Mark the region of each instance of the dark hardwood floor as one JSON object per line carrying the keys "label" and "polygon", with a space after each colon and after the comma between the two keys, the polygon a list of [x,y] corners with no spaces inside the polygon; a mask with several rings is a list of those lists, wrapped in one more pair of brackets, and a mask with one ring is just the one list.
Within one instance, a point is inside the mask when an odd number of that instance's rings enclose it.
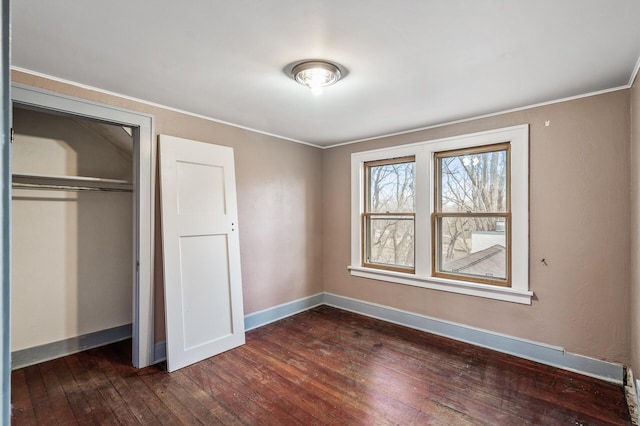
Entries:
{"label": "dark hardwood floor", "polygon": [[138,370],[130,367],[131,341],[126,341],[14,371],[12,377],[12,424],[81,424],[158,424],[373,425],[460,425],[473,424],[502,425],[549,425],[630,424],[622,387],[503,354],[328,307],[323,306],[248,332],[246,345],[170,374],[165,372],[162,365]]}

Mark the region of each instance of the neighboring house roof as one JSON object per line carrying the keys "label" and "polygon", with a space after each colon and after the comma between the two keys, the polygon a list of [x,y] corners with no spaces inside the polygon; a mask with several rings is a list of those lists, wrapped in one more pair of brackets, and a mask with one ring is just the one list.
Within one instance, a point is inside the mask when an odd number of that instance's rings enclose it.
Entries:
{"label": "neighboring house roof", "polygon": [[506,259],[505,252],[506,248],[501,245],[497,244],[482,250],[470,254],[462,258],[453,260],[444,264],[443,271],[457,272],[471,275],[501,277],[504,277],[506,270]]}

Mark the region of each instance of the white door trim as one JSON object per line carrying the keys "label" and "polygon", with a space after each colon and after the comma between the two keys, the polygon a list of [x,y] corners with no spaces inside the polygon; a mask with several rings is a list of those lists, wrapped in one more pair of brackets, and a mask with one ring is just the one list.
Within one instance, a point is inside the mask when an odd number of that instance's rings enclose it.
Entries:
{"label": "white door trim", "polygon": [[154,362],[153,279],[152,257],[154,244],[154,208],[155,204],[153,196],[154,175],[153,116],[143,114],[39,89],[12,83],[12,101],[21,105],[94,119],[119,125],[130,126],[134,129],[134,188],[135,198],[134,207],[136,222],[134,229],[134,253],[137,253],[137,271],[134,263],[133,292],[133,341],[132,362],[135,367],[140,368],[150,365]]}
{"label": "white door trim", "polygon": [[0,191],[0,280],[0,318],[2,333],[0,340],[0,424],[10,424],[11,407],[10,370],[11,359],[10,354],[10,239],[10,136],[11,120],[10,73],[10,9],[11,5],[9,0],[2,0],[0,7],[0,36],[1,40],[0,57],[0,96],[2,104],[0,110],[0,179],[2,183]]}

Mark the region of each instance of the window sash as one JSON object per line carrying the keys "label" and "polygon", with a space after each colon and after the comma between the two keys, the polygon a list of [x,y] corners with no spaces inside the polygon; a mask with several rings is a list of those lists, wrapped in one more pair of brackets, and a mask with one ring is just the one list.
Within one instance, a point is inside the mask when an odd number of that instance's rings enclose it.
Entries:
{"label": "window sash", "polygon": [[488,214],[511,212],[511,144],[508,142],[480,146],[442,151],[434,153],[434,197],[433,208],[435,212],[442,212],[441,196],[442,192],[442,165],[441,160],[447,158],[477,154],[484,154],[501,151],[506,151],[506,159],[505,174],[506,179],[505,186],[506,190],[505,197],[505,207],[503,211],[493,211],[477,212],[471,211],[471,213],[490,213]]}
{"label": "window sash", "polygon": [[[431,228],[432,229],[431,252],[432,276],[437,277],[486,284],[511,287],[512,279],[512,260],[511,203],[511,147],[509,142],[499,143],[445,151],[435,152],[433,159],[434,163],[433,208]],[[491,211],[443,212],[441,203],[443,190],[442,185],[442,159],[446,158],[478,154],[485,154],[499,151],[506,151],[505,180],[505,211]],[[505,224],[505,242],[506,246],[505,273],[505,278],[488,278],[483,276],[452,272],[444,270],[442,254],[443,237],[442,220],[447,217],[456,218],[504,218]]]}
{"label": "window sash", "polygon": [[[399,272],[410,273],[415,273],[415,213],[409,212],[404,213],[362,213],[362,220],[362,266],[378,269],[382,269]],[[411,265],[403,265],[398,263],[376,262],[371,260],[372,256],[371,225],[371,221],[376,219],[383,220],[393,220],[410,221],[412,229],[411,237]]]}
{"label": "window sash", "polygon": [[[416,249],[415,242],[415,211],[405,212],[401,211],[385,212],[374,212],[370,211],[371,207],[371,169],[375,167],[389,166],[397,164],[409,163],[413,163],[414,179],[414,185],[413,192],[415,198],[415,155],[370,161],[364,163],[364,211],[361,216],[361,239],[362,243],[361,252],[362,266],[377,269],[381,269],[398,272],[411,273],[415,273],[415,253]],[[377,262],[371,261],[372,242],[371,239],[371,221],[378,218],[389,220],[408,220],[412,222],[411,243],[412,259],[411,266],[391,263]]]}
{"label": "window sash", "polygon": [[[479,214],[467,213],[434,213],[432,216],[432,228],[433,230],[431,254],[433,267],[432,276],[442,278],[509,287],[511,286],[512,278],[511,253],[511,240],[512,236],[511,227],[512,222],[510,213],[483,213]],[[445,270],[444,265],[445,260],[443,254],[444,249],[443,234],[444,231],[442,223],[444,218],[500,218],[504,220],[505,266],[504,277],[491,277],[484,275],[460,272]]]}

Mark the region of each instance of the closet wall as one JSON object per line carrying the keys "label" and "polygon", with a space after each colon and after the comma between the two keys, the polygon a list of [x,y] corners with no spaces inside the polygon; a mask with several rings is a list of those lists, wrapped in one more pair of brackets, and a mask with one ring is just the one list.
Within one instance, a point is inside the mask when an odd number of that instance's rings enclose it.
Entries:
{"label": "closet wall", "polygon": [[[132,323],[133,198],[132,192],[68,191],[13,189],[12,194],[12,352]],[[96,177],[131,181],[133,172],[132,138],[122,128],[59,115],[13,108],[14,141],[12,147],[12,173],[17,174],[36,174]]]}

